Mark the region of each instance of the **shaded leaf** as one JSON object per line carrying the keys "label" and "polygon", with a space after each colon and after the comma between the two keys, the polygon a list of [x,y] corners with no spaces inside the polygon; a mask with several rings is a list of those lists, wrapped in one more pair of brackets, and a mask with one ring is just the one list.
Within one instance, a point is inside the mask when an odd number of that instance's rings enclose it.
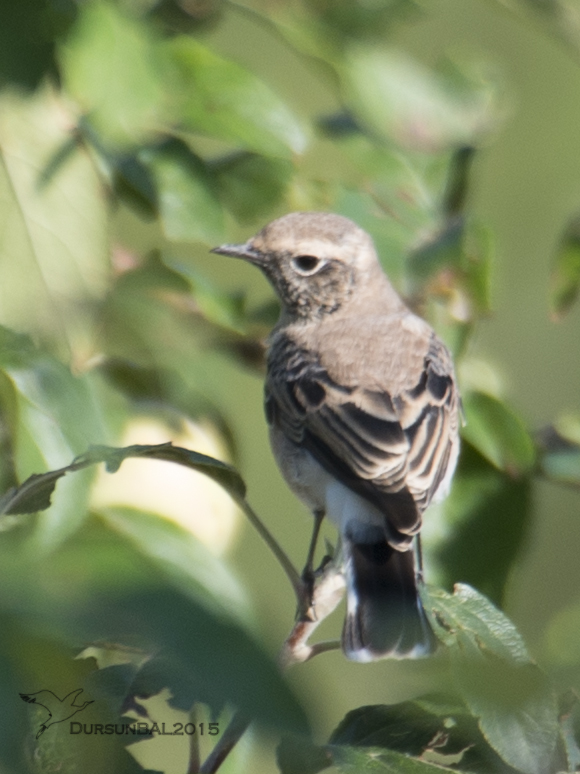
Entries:
{"label": "shaded leaf", "polygon": [[222,240],[224,231],[223,213],[217,196],[215,184],[204,162],[179,140],[171,140],[158,147],[141,151],[139,159],[151,170],[156,182],[160,216],[164,231],[169,239],[177,241],[199,241],[214,244]]}
{"label": "shaded leaf", "polygon": [[211,169],[217,180],[221,199],[224,204],[241,223],[248,222],[260,216],[266,216],[281,202],[292,173],[292,164],[284,159],[271,158],[253,153],[243,152],[216,161],[211,164]]}
{"label": "shaded leaf", "polygon": [[287,156],[292,152],[300,153],[305,149],[306,136],[302,125],[277,95],[255,76],[237,64],[222,58],[191,38],[183,36],[176,38],[168,44],[168,50],[182,78],[182,89],[181,120],[186,128],[241,145],[259,153]]}
{"label": "shaded leaf", "polygon": [[564,315],[571,307],[580,293],[580,218],[575,218],[568,225],[562,237],[552,270],[550,296],[550,306],[553,314],[557,317]]}
{"label": "shaded leaf", "polygon": [[228,571],[224,563],[211,554],[207,548],[186,529],[172,521],[155,515],[127,508],[106,508],[99,514],[110,529],[121,535],[135,546],[139,552],[150,560],[184,593],[198,600],[206,600],[208,608],[216,614],[220,611],[240,620],[248,618],[248,603],[238,583]]}
{"label": "shaded leaf", "polygon": [[332,755],[333,763],[340,772],[346,774],[440,774],[444,772],[457,772],[458,770],[410,757],[394,751],[379,749],[359,749],[347,747],[337,747],[332,749]]}
{"label": "shaded leaf", "polygon": [[[464,441],[450,494],[440,508],[440,539],[429,543],[444,585],[451,587],[459,579],[477,588],[496,603],[501,603],[505,584],[523,541],[531,518],[531,478],[525,477],[515,480],[501,472]],[[501,540],[496,539],[501,533]]]}
{"label": "shaded leaf", "polygon": [[555,482],[575,486],[580,486],[580,442],[576,441],[575,425],[572,423],[572,433],[569,425],[564,421],[558,421],[556,425],[543,428],[537,435],[537,440],[540,453],[540,468],[547,477]]}
{"label": "shaded leaf", "polygon": [[521,475],[529,471],[534,464],[535,454],[533,442],[523,422],[507,405],[496,398],[481,392],[470,392],[463,396],[463,405],[466,421],[462,434],[475,449],[498,468],[513,476]]}
{"label": "shaded leaf", "polygon": [[514,770],[503,762],[494,750],[487,744],[478,727],[477,721],[462,704],[452,697],[428,695],[415,700],[389,706],[381,705],[362,707],[347,714],[330,738],[330,744],[369,747],[379,747],[422,758],[432,763],[457,766],[462,770],[484,774],[492,770],[496,774],[511,774]]}
{"label": "shaded leaf", "polygon": [[332,758],[330,752],[323,746],[314,744],[305,738],[295,736],[291,737],[283,737],[276,750],[276,760],[281,774],[316,774],[332,765]]}

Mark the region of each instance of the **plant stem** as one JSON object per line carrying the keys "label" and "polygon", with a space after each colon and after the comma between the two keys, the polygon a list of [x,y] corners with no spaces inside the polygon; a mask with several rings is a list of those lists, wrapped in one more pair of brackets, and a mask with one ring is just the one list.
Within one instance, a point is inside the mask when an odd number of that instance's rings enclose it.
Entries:
{"label": "plant stem", "polygon": [[199,774],[215,774],[231,751],[239,741],[251,723],[249,719],[237,711],[233,716],[228,726],[214,748],[211,753],[199,769]]}
{"label": "plant stem", "polygon": [[[190,745],[189,760],[187,774],[199,774],[200,770],[200,756],[199,737],[197,733],[195,733],[190,736]],[[194,705],[190,712],[189,721],[195,725],[197,719],[196,706]]]}

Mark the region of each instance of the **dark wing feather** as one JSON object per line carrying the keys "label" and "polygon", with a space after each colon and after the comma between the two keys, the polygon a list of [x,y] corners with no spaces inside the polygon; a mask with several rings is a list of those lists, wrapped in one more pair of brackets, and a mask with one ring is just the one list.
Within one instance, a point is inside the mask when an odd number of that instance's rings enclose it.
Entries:
{"label": "dark wing feather", "polygon": [[277,425],[291,440],[307,449],[323,467],[352,489],[378,507],[385,515],[393,532],[414,535],[421,527],[421,515],[444,478],[457,434],[457,397],[449,354],[434,334],[416,385],[397,394],[337,384],[312,352],[300,348],[287,336],[278,336],[270,353],[266,395],[267,415],[270,423]]}

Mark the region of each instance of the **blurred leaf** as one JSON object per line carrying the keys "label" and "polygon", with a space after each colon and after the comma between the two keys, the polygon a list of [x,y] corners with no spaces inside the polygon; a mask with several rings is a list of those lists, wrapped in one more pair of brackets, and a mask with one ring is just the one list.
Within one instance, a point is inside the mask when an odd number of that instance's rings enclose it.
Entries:
{"label": "blurred leaf", "polygon": [[430,546],[445,585],[451,587],[458,579],[477,588],[499,605],[502,601],[504,589],[510,570],[523,542],[531,516],[531,480],[527,477],[516,480],[499,471],[464,441],[450,494],[441,507],[443,523],[441,540]]}
{"label": "blurred leaf", "polygon": [[347,57],[343,76],[347,97],[356,117],[378,135],[406,147],[435,152],[459,145],[469,145],[481,135],[489,123],[492,95],[488,84],[462,75],[456,70],[453,77],[429,70],[399,51],[359,46],[352,46]]}
{"label": "blurred leaf", "polygon": [[414,278],[424,281],[443,269],[449,267],[457,269],[461,266],[463,254],[463,243],[465,224],[462,216],[456,216],[448,219],[434,235],[411,253],[408,263],[409,271]]}
{"label": "blurred leaf", "polygon": [[576,438],[576,425],[561,419],[555,425],[543,428],[537,435],[537,440],[540,453],[540,468],[546,477],[555,482],[575,486],[580,486],[580,442],[569,438]]}
{"label": "blurred leaf", "polygon": [[31,513],[49,507],[51,496],[58,480],[67,473],[76,472],[93,464],[105,462],[108,472],[113,473],[117,471],[124,459],[131,457],[157,459],[174,462],[206,474],[224,488],[237,501],[243,499],[245,492],[245,486],[240,476],[234,468],[220,461],[194,451],[174,446],[170,443],[155,445],[137,445],[120,448],[101,446],[94,446],[91,450],[77,458],[69,465],[58,470],[42,474],[34,474],[19,486],[8,491],[0,500],[0,514],[16,514]]}
{"label": "blurred leaf", "polygon": [[268,155],[289,156],[292,152],[301,153],[306,147],[306,136],[303,126],[276,94],[255,76],[237,64],[222,58],[191,38],[179,36],[168,44],[168,50],[176,65],[182,80],[181,121],[189,130],[239,144],[251,150]]}
{"label": "blurred leaf", "polygon": [[15,460],[15,446],[18,424],[18,414],[17,395],[14,385],[6,373],[0,370],[0,495],[13,486],[17,485],[17,478]]}
{"label": "blurred leaf", "polygon": [[206,549],[204,545],[187,530],[170,520],[155,515],[126,508],[106,508],[100,515],[109,528],[130,541],[140,553],[150,559],[175,586],[194,599],[207,600],[206,605],[214,614],[224,613],[240,621],[248,618],[248,603],[238,583],[228,571],[225,565]]}
{"label": "blurred leaf", "polygon": [[0,104],[0,322],[56,342],[65,352],[70,346],[85,345],[86,328],[93,312],[94,302],[104,293],[108,272],[108,254],[105,204],[97,177],[88,156],[80,152],[72,155],[59,171],[58,180],[41,186],[43,170],[52,155],[70,137],[64,127],[70,119],[64,105],[47,90],[27,100],[11,94],[3,94]]}
{"label": "blurred leaf", "polygon": [[292,174],[292,164],[284,159],[271,158],[248,152],[240,152],[215,161],[210,165],[218,183],[221,199],[224,204],[241,223],[250,222],[260,216],[266,216],[282,201],[285,190]]}
{"label": "blurred leaf", "polygon": [[577,600],[556,611],[551,617],[543,635],[545,656],[552,665],[559,667],[567,667],[580,664],[580,641],[578,634],[580,623],[580,601]]}
{"label": "blurred leaf", "polygon": [[66,30],[74,19],[77,8],[73,0],[20,0],[16,3],[8,2],[2,4],[2,22],[0,26],[0,86],[11,84],[27,89],[35,89],[48,74],[53,74],[56,70],[54,58],[55,38]]}
{"label": "blurred leaf", "polygon": [[507,405],[496,398],[483,393],[473,391],[463,396],[463,405],[466,421],[462,434],[475,449],[499,469],[515,477],[522,475],[529,471],[534,464],[535,454],[533,442],[522,421]]}
{"label": "blurred leaf", "polygon": [[163,77],[168,65],[163,56],[162,50],[153,36],[153,28],[136,19],[124,14],[117,6],[107,2],[95,2],[81,5],[77,22],[61,50],[62,68],[67,89],[90,119],[101,136],[110,143],[131,144],[147,137],[156,130],[161,119],[168,119],[167,86]]}
{"label": "blurred leaf", "polygon": [[[16,540],[0,543],[0,600],[5,608],[13,610],[25,626],[33,627],[35,632],[68,643],[108,643],[139,650],[158,658],[154,685],[151,677],[141,688],[157,692],[160,687],[168,687],[191,705],[201,697],[215,709],[230,702],[246,714],[268,725],[296,732],[307,731],[304,713],[273,662],[253,640],[239,621],[226,613],[225,605],[214,605],[221,591],[212,591],[213,579],[200,572],[196,580],[199,594],[195,595],[194,568],[187,595],[181,589],[184,582],[183,568],[174,575],[159,571],[164,561],[160,555],[160,547],[149,547],[143,552],[144,542],[136,534],[136,523],[123,522],[131,538],[120,532],[118,522],[114,530],[102,519],[93,516],[58,551],[39,557],[15,548]],[[149,539],[156,535],[148,530]]]}
{"label": "blurred leaf", "polygon": [[571,307],[580,293],[580,218],[576,217],[569,223],[561,239],[557,254],[552,271],[550,297],[550,305],[553,315],[558,318],[564,315]]}
{"label": "blurred leaf", "polygon": [[140,159],[151,171],[155,179],[158,193],[160,216],[164,231],[170,240],[187,242],[198,241],[214,244],[223,239],[224,229],[223,213],[217,195],[215,183],[203,161],[188,149],[185,144],[177,140],[172,140],[156,148],[143,150],[140,155]]}
{"label": "blurred leaf", "polygon": [[116,195],[134,209],[137,213],[146,218],[155,218],[158,213],[158,197],[154,179],[149,169],[135,156],[128,155],[117,158],[113,170],[113,184]]}
{"label": "blurred leaf", "polygon": [[481,731],[489,743],[509,765],[527,774],[544,774],[551,769],[550,764],[554,757],[559,728],[556,701],[545,676],[531,660],[522,638],[513,623],[484,597],[466,585],[457,584],[453,596],[439,590],[423,590],[422,595],[437,635],[449,646],[454,678],[469,709],[478,719]]}
{"label": "blurred leaf", "polygon": [[417,9],[416,3],[411,0],[377,0],[371,4],[360,0],[335,0],[331,3],[324,0],[308,0],[307,6],[315,15],[318,22],[329,28],[325,36],[332,38],[356,39],[377,38],[383,39],[388,32],[390,27],[402,17]]}
{"label": "blurred leaf", "polygon": [[191,292],[200,311],[207,321],[225,327],[241,333],[246,327],[245,322],[246,316],[245,312],[246,300],[244,293],[237,293],[225,292],[219,288],[192,265],[169,259],[165,259],[165,263],[172,270],[177,272],[186,279],[189,284]]}
{"label": "blurred leaf", "polygon": [[305,738],[295,736],[293,737],[284,736],[276,749],[276,759],[279,771],[283,774],[316,774],[332,765],[332,758],[330,752],[323,746],[314,744]]}

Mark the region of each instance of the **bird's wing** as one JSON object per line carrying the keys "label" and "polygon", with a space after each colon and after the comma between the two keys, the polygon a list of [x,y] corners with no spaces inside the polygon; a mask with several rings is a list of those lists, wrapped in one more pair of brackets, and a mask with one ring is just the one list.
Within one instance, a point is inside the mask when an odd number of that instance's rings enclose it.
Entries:
{"label": "bird's wing", "polygon": [[314,352],[300,345],[293,337],[281,333],[273,340],[266,386],[266,408],[269,421],[275,424],[294,442],[309,450],[320,464],[345,484],[378,507],[385,515],[392,530],[408,535],[416,533],[421,525],[421,515],[444,478],[457,434],[457,397],[450,357],[446,348],[430,331],[418,367],[413,365],[406,380],[386,378],[383,389],[377,376],[377,366],[373,365],[373,378],[366,379],[369,373],[357,374],[354,364],[348,377],[343,373],[337,379],[337,369]]}

